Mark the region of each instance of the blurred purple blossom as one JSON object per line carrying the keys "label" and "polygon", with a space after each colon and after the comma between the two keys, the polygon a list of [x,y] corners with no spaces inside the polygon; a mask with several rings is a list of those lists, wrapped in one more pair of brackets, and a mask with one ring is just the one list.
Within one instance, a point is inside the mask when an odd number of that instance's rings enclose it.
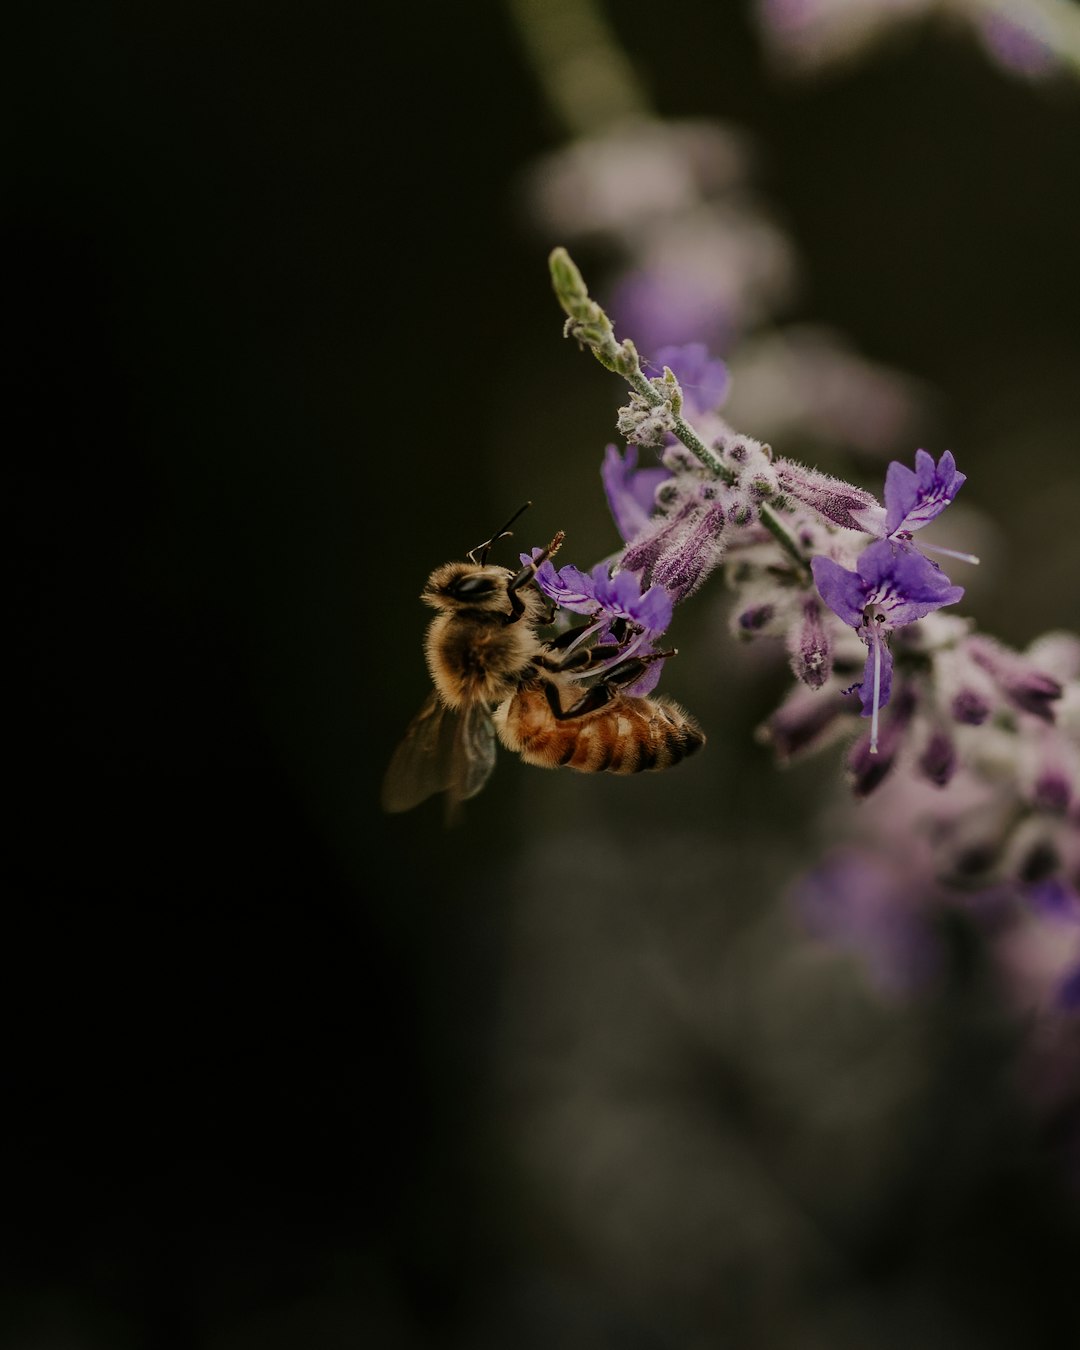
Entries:
{"label": "blurred purple blossom", "polygon": [[624,541],[629,542],[642,532],[654,510],[656,488],[672,475],[669,469],[661,466],[638,468],[639,449],[635,444],[628,444],[625,454],[621,456],[615,444],[608,444],[600,473],[609,507],[617,528]]}
{"label": "blurred purple blossom", "polygon": [[695,342],[679,345],[665,345],[655,352],[653,359],[658,368],[668,367],[672,370],[679,382],[682,391],[684,415],[691,418],[715,410],[721,406],[728,392],[730,379],[726,364],[720,359],[711,357],[705,343]]}
{"label": "blurred purple blossom", "polygon": [[926,984],[941,966],[941,945],[924,902],[927,893],[891,865],[885,857],[871,850],[842,849],[803,877],[792,892],[796,912],[812,935],[859,956],[876,988],[889,995],[906,994]]}

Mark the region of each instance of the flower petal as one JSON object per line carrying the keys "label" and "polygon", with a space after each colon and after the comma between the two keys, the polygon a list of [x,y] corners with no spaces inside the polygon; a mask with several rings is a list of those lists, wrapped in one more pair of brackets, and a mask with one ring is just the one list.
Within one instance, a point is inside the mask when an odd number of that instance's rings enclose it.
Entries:
{"label": "flower petal", "polygon": [[952,501],[967,477],[956,470],[955,461],[951,451],[944,452],[936,465],[931,455],[921,449],[916,452],[916,467],[914,471],[895,460],[888,467],[885,488],[886,518],[886,534],[891,537],[901,530],[911,532],[920,529],[942,513]]}
{"label": "flower petal", "polygon": [[857,628],[862,621],[862,614],[866,601],[866,592],[863,582],[858,574],[843,567],[832,559],[822,556],[815,556],[810,563],[815,583],[822,598],[831,610],[846,623]]}
{"label": "flower petal", "polygon": [[621,456],[616,446],[610,443],[606,448],[601,470],[602,481],[612,515],[621,536],[627,543],[645,528],[653,511],[656,487],[672,475],[669,470],[661,466],[638,469],[638,450],[636,445],[628,445],[625,457]]}
{"label": "flower petal", "polygon": [[948,577],[934,564],[916,550],[891,540],[878,540],[864,549],[856,564],[858,573],[864,584],[865,603],[878,603],[888,615],[888,627],[893,628],[912,623],[939,608],[959,601],[964,594],[964,588],[952,585]]}

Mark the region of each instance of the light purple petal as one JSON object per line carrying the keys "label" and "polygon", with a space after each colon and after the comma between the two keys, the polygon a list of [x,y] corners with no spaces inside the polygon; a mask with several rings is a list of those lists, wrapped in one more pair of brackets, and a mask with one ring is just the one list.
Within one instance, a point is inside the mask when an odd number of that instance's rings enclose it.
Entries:
{"label": "light purple petal", "polygon": [[673,612],[673,604],[671,594],[661,585],[653,585],[642,596],[635,610],[636,620],[641,626],[654,635],[661,635],[670,624]]}
{"label": "light purple petal", "polygon": [[944,452],[937,464],[925,450],[916,451],[916,467],[914,471],[897,461],[890,462],[885,483],[886,535],[891,536],[902,530],[912,532],[920,529],[941,514],[952,501],[967,478],[956,470],[954,457],[951,451]]}
{"label": "light purple petal", "polygon": [[911,623],[944,606],[958,602],[964,594],[964,588],[952,585],[948,577],[934,564],[916,550],[889,540],[879,540],[867,547],[858,558],[857,570],[864,583],[865,603],[878,604],[886,611],[890,629]]}
{"label": "light purple petal", "polygon": [[642,595],[640,587],[640,580],[634,572],[622,570],[613,577],[594,577],[594,596],[604,612],[615,618],[624,618],[655,636],[664,631],[670,622],[672,614],[672,598],[662,586],[652,586]]}
{"label": "light purple petal", "polygon": [[646,526],[653,511],[656,487],[672,475],[667,469],[661,466],[638,469],[638,447],[628,444],[625,457],[621,456],[616,446],[608,444],[601,470],[602,481],[612,515],[621,537],[628,542],[637,536]]}
{"label": "light purple petal", "polygon": [[[561,607],[576,613],[592,614],[596,608],[593,578],[571,565],[567,565],[557,571],[550,560],[546,560],[537,568],[536,581],[541,591]],[[521,560],[525,565],[542,552],[538,547],[530,554],[520,554]]]}
{"label": "light purple petal", "polygon": [[875,662],[874,641],[878,643],[881,649],[878,705],[880,710],[889,703],[892,688],[893,658],[888,646],[879,633],[871,636],[875,639],[870,644],[864,669],[863,680],[858,690],[862,706],[862,716],[867,717],[872,716],[874,699],[874,666]]}
{"label": "light purple petal", "polygon": [[810,561],[815,583],[822,598],[831,610],[846,623],[856,628],[860,625],[866,601],[865,587],[860,577],[829,558],[817,555]]}

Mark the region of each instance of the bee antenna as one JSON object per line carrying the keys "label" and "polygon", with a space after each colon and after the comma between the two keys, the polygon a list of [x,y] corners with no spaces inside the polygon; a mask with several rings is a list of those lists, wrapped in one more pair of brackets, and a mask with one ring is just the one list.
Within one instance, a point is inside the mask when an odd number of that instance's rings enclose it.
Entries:
{"label": "bee antenna", "polygon": [[484,543],[469,551],[467,555],[471,563],[477,563],[476,553],[480,553],[479,564],[484,565],[492,547],[503,538],[512,536],[512,532],[509,527],[532,505],[532,501],[526,501],[494,535]]}

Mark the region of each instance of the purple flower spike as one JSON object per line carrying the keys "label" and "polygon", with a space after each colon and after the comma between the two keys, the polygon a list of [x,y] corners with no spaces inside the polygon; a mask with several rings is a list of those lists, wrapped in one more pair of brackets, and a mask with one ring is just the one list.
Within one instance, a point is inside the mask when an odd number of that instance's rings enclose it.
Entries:
{"label": "purple flower spike", "polygon": [[653,512],[656,486],[673,475],[663,466],[638,469],[638,448],[632,444],[628,445],[625,457],[621,457],[615,445],[608,444],[601,470],[602,479],[609,506],[617,528],[624,541],[629,542],[645,528]]}
{"label": "purple flower spike", "polygon": [[966,642],[966,650],[975,663],[990,674],[1001,690],[1014,706],[1047,722],[1054,722],[1054,703],[1062,696],[1063,685],[1052,676],[1034,667],[1026,658],[1010,651],[990,638],[973,634]]}
{"label": "purple flower spike", "polygon": [[921,529],[945,510],[966,480],[966,475],[957,471],[953,454],[949,451],[944,452],[936,465],[932,456],[920,448],[916,453],[916,467],[914,471],[894,460],[887,470],[885,489],[886,518],[885,529],[887,537],[895,537],[899,532],[910,533]]}
{"label": "purple flower spike", "polygon": [[721,406],[728,392],[730,379],[726,364],[721,360],[710,357],[705,343],[697,342],[680,346],[668,345],[660,348],[654,355],[656,366],[670,368],[678,380],[682,390],[684,411],[689,417],[713,411]]}
{"label": "purple flower spike", "polygon": [[888,702],[891,684],[892,658],[885,641],[887,631],[912,623],[943,606],[955,603],[964,595],[964,588],[952,585],[942,571],[917,551],[890,540],[880,540],[868,546],[859,557],[854,572],[823,556],[814,557],[811,563],[814,579],[822,599],[842,621],[853,627],[869,649],[860,692],[863,716],[874,716],[869,753],[877,753],[877,714]]}
{"label": "purple flower spike", "polygon": [[885,516],[882,509],[870,492],[784,458],[776,462],[777,479],[780,488],[802,503],[812,508],[827,520],[843,527],[867,533],[881,534],[878,523]]}

